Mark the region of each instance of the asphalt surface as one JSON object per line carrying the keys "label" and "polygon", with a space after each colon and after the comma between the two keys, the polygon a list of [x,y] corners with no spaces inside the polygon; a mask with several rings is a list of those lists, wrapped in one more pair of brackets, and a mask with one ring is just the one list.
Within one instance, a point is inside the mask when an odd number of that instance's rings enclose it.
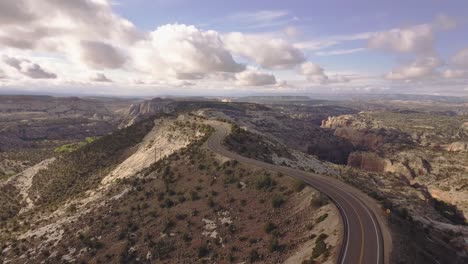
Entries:
{"label": "asphalt surface", "polygon": [[222,144],[223,140],[230,132],[229,125],[216,121],[208,123],[217,130],[207,141],[208,148],[217,153],[229,158],[273,171],[280,172],[286,175],[302,180],[329,197],[337,207],[342,217],[343,227],[343,238],[339,255],[337,258],[337,263],[342,264],[379,264],[388,262],[388,256],[383,256],[390,250],[385,250],[384,239],[383,233],[387,234],[388,230],[382,230],[386,228],[383,222],[381,209],[372,201],[354,188],[346,184],[331,177],[320,176],[287,167],[275,165],[244,157],[225,149]]}

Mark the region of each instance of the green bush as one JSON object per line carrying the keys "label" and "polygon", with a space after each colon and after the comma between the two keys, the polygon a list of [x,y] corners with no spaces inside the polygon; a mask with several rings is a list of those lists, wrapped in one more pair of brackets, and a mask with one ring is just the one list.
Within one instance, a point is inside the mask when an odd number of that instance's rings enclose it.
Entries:
{"label": "green bush", "polygon": [[283,197],[284,196],[279,195],[275,195],[272,199],[271,203],[274,208],[278,208],[282,206],[284,204],[285,200]]}
{"label": "green bush", "polygon": [[326,253],[327,250],[327,246],[325,242],[323,241],[328,237],[327,235],[322,233],[323,234],[320,234],[316,240],[314,249],[313,250],[312,255],[312,259],[318,258],[320,256],[325,253]]}
{"label": "green bush", "polygon": [[316,223],[319,223],[323,221],[328,217],[328,213],[326,213],[322,215],[317,219]]}
{"label": "green bush", "polygon": [[278,227],[273,223],[271,222],[267,222],[264,227],[264,231],[269,234],[270,233]]}
{"label": "green bush", "polygon": [[277,239],[273,239],[269,242],[268,247],[269,251],[272,252],[278,251],[280,249],[280,245],[278,240]]}
{"label": "green bush", "polygon": [[254,184],[256,189],[259,190],[271,190],[276,184],[276,182],[268,175],[260,175],[262,176],[258,176],[255,180],[255,182]]}
{"label": "green bush", "polygon": [[307,184],[302,180],[296,180],[293,185],[293,189],[297,192],[299,192],[303,190],[306,186]]}

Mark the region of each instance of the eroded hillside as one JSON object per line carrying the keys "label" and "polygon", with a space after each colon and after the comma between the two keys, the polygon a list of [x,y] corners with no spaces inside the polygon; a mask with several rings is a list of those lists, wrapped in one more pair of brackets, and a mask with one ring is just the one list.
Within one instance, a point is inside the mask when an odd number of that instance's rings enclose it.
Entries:
{"label": "eroded hillside", "polygon": [[83,147],[42,163],[21,174],[15,175],[2,185],[2,214],[3,220],[0,227],[1,261],[12,263],[23,263],[27,258],[30,263],[50,262],[127,263],[188,263],[196,260],[200,262],[283,262],[295,263],[311,258],[331,264],[337,250],[341,226],[337,209],[316,191],[285,176],[238,163],[216,155],[202,145],[212,130],[198,118],[182,116],[161,116],[137,123],[93,142]]}

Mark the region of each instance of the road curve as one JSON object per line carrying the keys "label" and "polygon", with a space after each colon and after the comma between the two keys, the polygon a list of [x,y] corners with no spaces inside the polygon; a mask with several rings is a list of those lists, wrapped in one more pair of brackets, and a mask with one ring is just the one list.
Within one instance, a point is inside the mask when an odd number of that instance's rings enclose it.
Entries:
{"label": "road curve", "polygon": [[208,148],[217,153],[240,162],[246,163],[284,174],[302,180],[316,189],[328,196],[334,203],[340,212],[344,228],[343,240],[342,240],[340,253],[337,259],[337,263],[342,264],[380,264],[389,262],[389,254],[391,250],[391,239],[383,218],[381,210],[377,203],[356,189],[336,179],[329,177],[320,176],[295,169],[271,164],[244,157],[225,149],[222,144],[223,140],[230,132],[230,127],[228,124],[216,121],[208,121],[207,123],[216,129],[213,135],[207,140],[206,144]]}

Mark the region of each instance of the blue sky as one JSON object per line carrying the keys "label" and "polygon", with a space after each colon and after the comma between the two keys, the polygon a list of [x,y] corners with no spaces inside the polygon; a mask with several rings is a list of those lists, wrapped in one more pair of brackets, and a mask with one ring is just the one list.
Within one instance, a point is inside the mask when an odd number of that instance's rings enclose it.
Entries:
{"label": "blue sky", "polygon": [[441,94],[448,95],[468,95],[468,20],[466,16],[468,1],[421,0],[407,1],[336,0],[322,1],[260,1],[106,0],[44,1],[41,5],[31,0],[0,3],[0,91],[5,90],[86,93],[100,92],[121,95],[149,95],[161,93],[175,93],[221,95],[238,91],[242,93],[352,93],[356,92]]}

